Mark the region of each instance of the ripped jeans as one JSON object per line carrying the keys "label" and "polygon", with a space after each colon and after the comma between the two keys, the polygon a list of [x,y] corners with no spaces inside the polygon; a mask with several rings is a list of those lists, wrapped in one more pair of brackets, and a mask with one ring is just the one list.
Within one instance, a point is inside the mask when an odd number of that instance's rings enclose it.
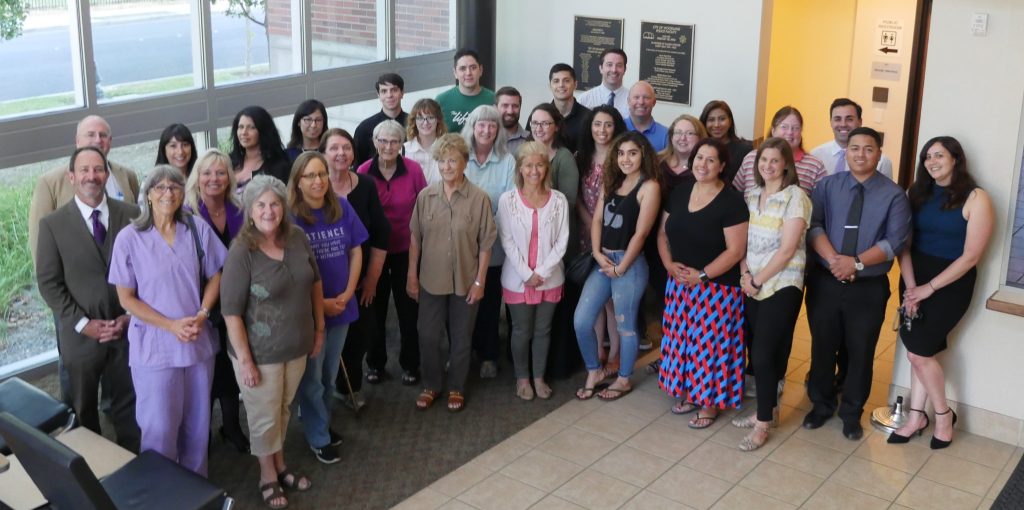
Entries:
{"label": "ripped jeans", "polygon": [[[621,277],[611,278],[600,272],[596,266],[585,282],[574,316],[574,326],[578,343],[586,368],[591,371],[600,368],[594,322],[610,297],[613,303],[617,328],[621,338],[620,345],[620,361],[619,376],[626,378],[631,376],[637,356],[638,343],[637,314],[648,280],[648,266],[642,252]],[[624,256],[624,251],[605,251],[606,256],[613,262],[618,264]]]}

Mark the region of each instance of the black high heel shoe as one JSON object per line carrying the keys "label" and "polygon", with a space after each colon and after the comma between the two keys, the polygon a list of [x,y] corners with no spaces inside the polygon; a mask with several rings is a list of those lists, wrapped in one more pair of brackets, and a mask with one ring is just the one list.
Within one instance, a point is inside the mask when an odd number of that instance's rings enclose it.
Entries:
{"label": "black high heel shoe", "polygon": [[240,431],[235,434],[228,434],[223,426],[221,426],[218,431],[221,438],[232,445],[241,453],[250,453],[250,442]]}
{"label": "black high heel shoe", "polygon": [[907,436],[903,436],[896,433],[895,431],[891,433],[887,440],[887,444],[903,444],[908,443],[913,436],[921,436],[924,430],[930,425],[930,421],[927,415],[921,410],[911,408],[909,411],[921,413],[925,419],[925,424],[921,427]]}
{"label": "black high heel shoe", "polygon": [[[930,448],[934,450],[947,448],[952,442],[952,438],[949,440],[943,440],[936,438],[933,434],[930,444]],[[951,411],[953,415],[951,425],[955,427],[957,420],[957,414],[951,408],[947,407],[947,411],[940,413],[936,412],[935,415],[937,416],[949,414]]]}

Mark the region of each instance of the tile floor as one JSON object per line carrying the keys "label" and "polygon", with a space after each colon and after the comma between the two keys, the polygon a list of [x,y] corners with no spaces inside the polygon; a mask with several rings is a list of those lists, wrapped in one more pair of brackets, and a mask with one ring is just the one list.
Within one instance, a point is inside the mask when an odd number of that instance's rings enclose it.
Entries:
{"label": "tile floor", "polygon": [[[959,431],[951,448],[935,452],[928,448],[929,433],[905,445],[886,445],[886,434],[875,431],[864,417],[865,437],[857,442],[843,438],[839,419],[833,419],[820,429],[808,431],[799,426],[809,406],[802,383],[809,366],[810,336],[803,316],[797,327],[782,405],[781,424],[763,448],[746,454],[736,447],[747,432],[728,423],[737,412],[723,413],[713,426],[701,431],[688,429],[687,419],[667,412],[673,401],[658,389],[656,376],[640,373],[633,382],[637,390],[617,402],[571,401],[396,506],[401,509],[720,509],[806,508],[811,509],[988,509],[1021,457],[1024,449]],[[867,411],[886,404],[895,347],[890,315],[876,351],[875,378]],[[744,412],[750,412],[752,401],[747,400]]]}

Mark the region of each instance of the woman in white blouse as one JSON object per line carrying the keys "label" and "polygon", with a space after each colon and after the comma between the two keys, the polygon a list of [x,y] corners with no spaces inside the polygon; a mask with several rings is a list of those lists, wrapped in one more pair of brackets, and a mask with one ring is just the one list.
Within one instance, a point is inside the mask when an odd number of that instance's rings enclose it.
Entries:
{"label": "woman in white blouse", "polygon": [[524,400],[532,400],[535,395],[543,400],[551,397],[551,389],[544,380],[552,320],[556,305],[562,298],[564,282],[563,258],[569,238],[569,208],[567,199],[561,192],[551,189],[550,165],[547,146],[539,142],[527,142],[522,145],[517,154],[514,178],[516,188],[501,195],[498,207],[497,220],[500,238],[506,257],[500,274],[504,298],[510,309],[512,326],[511,346],[517,383],[516,394]]}
{"label": "woman in white blouse", "polygon": [[404,143],[404,156],[419,163],[429,186],[442,181],[437,162],[431,155],[431,149],[435,140],[447,133],[440,106],[434,99],[425,98],[417,101],[409,114],[406,128],[408,141]]}

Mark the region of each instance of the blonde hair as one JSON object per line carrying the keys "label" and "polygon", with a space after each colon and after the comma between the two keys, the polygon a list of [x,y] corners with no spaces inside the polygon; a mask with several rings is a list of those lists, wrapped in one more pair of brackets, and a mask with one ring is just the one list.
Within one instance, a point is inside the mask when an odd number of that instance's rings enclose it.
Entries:
{"label": "blonde hair", "polygon": [[229,184],[225,192],[225,201],[229,201],[235,205],[239,205],[236,195],[237,181],[230,159],[226,154],[217,149],[209,149],[196,162],[192,171],[189,175],[185,187],[185,204],[195,214],[199,214],[199,205],[202,201],[202,194],[199,188],[199,174],[217,163],[223,164],[228,176]]}
{"label": "blonde hair", "polygon": [[541,186],[546,190],[551,190],[551,166],[549,156],[549,151],[546,145],[537,141],[530,141],[522,144],[516,153],[515,170],[513,177],[515,186],[521,190],[525,185],[525,181],[521,171],[522,166],[527,158],[533,156],[541,156],[545,167],[545,175]]}
{"label": "blonde hair", "polygon": [[676,124],[684,120],[690,122],[694,128],[699,139],[708,138],[708,133],[703,123],[697,118],[688,114],[682,114],[672,121],[669,127],[669,142],[663,150],[657,154],[657,161],[659,164],[675,158],[679,164],[679,155],[671,141],[672,133],[675,129]]}

